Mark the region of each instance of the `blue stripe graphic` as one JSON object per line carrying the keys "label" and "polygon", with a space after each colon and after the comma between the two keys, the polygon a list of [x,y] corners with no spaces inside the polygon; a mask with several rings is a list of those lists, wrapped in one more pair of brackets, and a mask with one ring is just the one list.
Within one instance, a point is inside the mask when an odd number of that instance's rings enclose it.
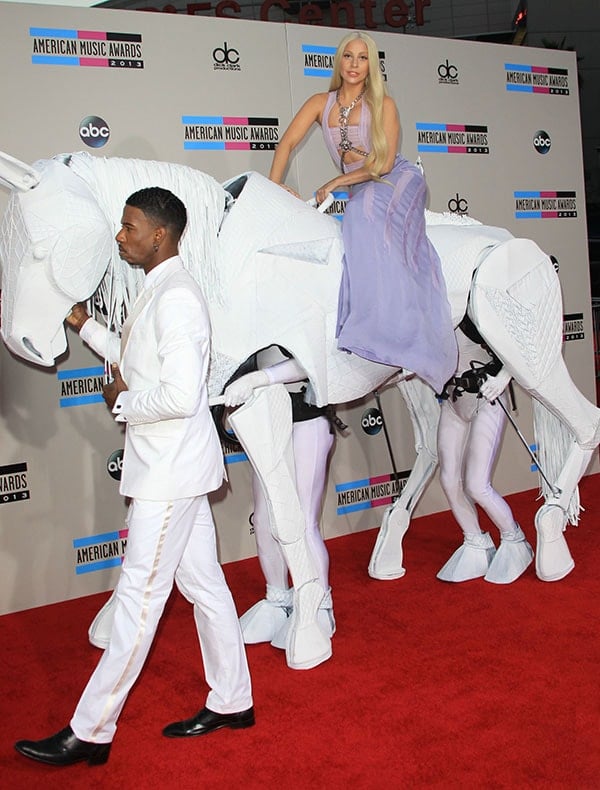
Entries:
{"label": "blue stripe graphic", "polygon": [[74,406],[88,405],[90,404],[103,402],[103,398],[102,394],[98,393],[96,394],[65,398],[60,398],[59,402],[60,408],[64,408]]}
{"label": "blue stripe graphic", "polygon": [[182,116],[182,124],[200,124],[219,125],[223,124],[223,116]]}
{"label": "blue stripe graphic", "polygon": [[348,482],[346,483],[336,484],[336,492],[349,490],[370,485],[370,479],[366,477],[366,479]]}
{"label": "blue stripe graphic", "polygon": [[76,575],[79,575],[121,565],[123,560],[119,557],[115,557],[109,559],[88,564],[76,567]]}
{"label": "blue stripe graphic", "polygon": [[79,57],[53,56],[32,55],[32,63],[40,65],[56,65],[75,66],[79,66]]}
{"label": "blue stripe graphic", "polygon": [[34,37],[55,38],[65,38],[76,39],[79,31],[71,29],[62,29],[46,28],[30,27],[30,36]]}
{"label": "blue stripe graphic", "polygon": [[337,514],[340,515],[348,513],[371,508],[371,502],[369,501],[362,502],[337,508]]}
{"label": "blue stripe graphic", "polygon": [[89,378],[95,376],[102,376],[104,373],[104,369],[101,365],[97,367],[94,367],[70,370],[58,371],[57,376],[58,380],[64,380],[78,378]]}
{"label": "blue stripe graphic", "polygon": [[117,540],[120,538],[119,534],[116,530],[115,532],[106,533],[99,535],[94,535],[76,539],[73,540],[73,547],[76,548]]}

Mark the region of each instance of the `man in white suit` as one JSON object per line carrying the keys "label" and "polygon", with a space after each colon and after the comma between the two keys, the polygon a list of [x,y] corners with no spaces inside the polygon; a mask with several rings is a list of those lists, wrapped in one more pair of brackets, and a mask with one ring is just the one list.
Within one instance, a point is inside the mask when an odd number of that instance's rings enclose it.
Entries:
{"label": "man in white suit", "polygon": [[114,380],[104,388],[104,398],[118,420],[127,426],[120,493],[130,498],[127,553],[117,585],[114,621],[108,646],[84,690],[69,726],[51,737],[38,741],[19,741],[14,746],[23,755],[45,763],[68,765],[81,761],[99,765],[107,761],[119,714],[145,660],[174,580],[185,597],[192,602],[209,692],[205,706],[195,717],[168,725],[162,732],[171,738],[201,735],[223,727],[242,728],[254,725],[250,678],[241,633],[232,597],[217,559],[215,530],[206,494],[222,485],[224,470],[221,447],[209,412],[206,383],[210,336],[209,318],[202,294],[178,257],[178,243],[187,221],[184,204],[169,191],[153,186],[128,197],[116,239],[122,259],[145,270],[144,287],[126,322],[120,339],[87,315],[84,305],[75,305],[68,321],[97,353],[105,355],[107,348]]}

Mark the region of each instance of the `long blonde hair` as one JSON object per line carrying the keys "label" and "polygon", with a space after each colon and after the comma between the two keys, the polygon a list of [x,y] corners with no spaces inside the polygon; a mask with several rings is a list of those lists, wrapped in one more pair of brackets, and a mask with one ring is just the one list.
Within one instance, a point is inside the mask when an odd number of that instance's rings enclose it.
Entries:
{"label": "long blonde hair", "polygon": [[384,133],[383,124],[383,101],[387,91],[380,69],[378,48],[374,40],[367,34],[361,31],[353,31],[344,37],[339,44],[334,57],[333,70],[329,91],[335,91],[342,86],[341,69],[342,56],[347,45],[355,39],[359,39],[365,43],[368,53],[369,73],[365,83],[365,90],[364,99],[368,104],[371,115],[371,141],[372,149],[369,155],[365,160],[365,166],[375,176],[380,176],[388,155],[388,143]]}

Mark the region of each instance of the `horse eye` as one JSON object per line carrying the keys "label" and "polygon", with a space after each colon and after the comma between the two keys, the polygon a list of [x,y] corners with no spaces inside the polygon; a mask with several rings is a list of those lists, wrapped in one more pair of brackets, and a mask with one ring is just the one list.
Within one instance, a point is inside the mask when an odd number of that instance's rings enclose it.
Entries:
{"label": "horse eye", "polygon": [[32,255],[35,260],[41,260],[45,259],[48,255],[48,249],[41,245],[35,245],[32,251]]}

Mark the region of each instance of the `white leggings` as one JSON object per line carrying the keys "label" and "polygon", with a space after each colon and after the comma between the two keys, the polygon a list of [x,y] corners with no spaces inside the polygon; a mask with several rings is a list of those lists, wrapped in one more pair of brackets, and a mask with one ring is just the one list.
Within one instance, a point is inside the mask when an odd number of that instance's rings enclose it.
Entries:
{"label": "white leggings", "polygon": [[[465,534],[481,534],[475,503],[480,505],[502,534],[512,532],[515,527],[514,517],[509,506],[491,485],[491,475],[507,417],[498,403],[490,403],[474,394],[465,393],[454,403],[448,400],[442,402],[440,421],[438,431],[438,452],[440,471],[440,482],[455,517]],[[502,393],[502,401],[506,406],[506,395]]]}
{"label": "white leggings", "polygon": [[[315,419],[293,423],[293,445],[296,474],[296,480],[301,508],[305,517],[307,541],[318,569],[319,581],[326,591],[329,587],[328,575],[329,567],[329,557],[319,526],[322,499],[325,485],[328,456],[333,442],[329,421],[322,416]],[[267,584],[275,588],[284,590],[288,588],[288,569],[278,541],[272,533],[269,522],[268,510],[262,488],[253,474],[254,517],[253,521],[259,562]]]}

